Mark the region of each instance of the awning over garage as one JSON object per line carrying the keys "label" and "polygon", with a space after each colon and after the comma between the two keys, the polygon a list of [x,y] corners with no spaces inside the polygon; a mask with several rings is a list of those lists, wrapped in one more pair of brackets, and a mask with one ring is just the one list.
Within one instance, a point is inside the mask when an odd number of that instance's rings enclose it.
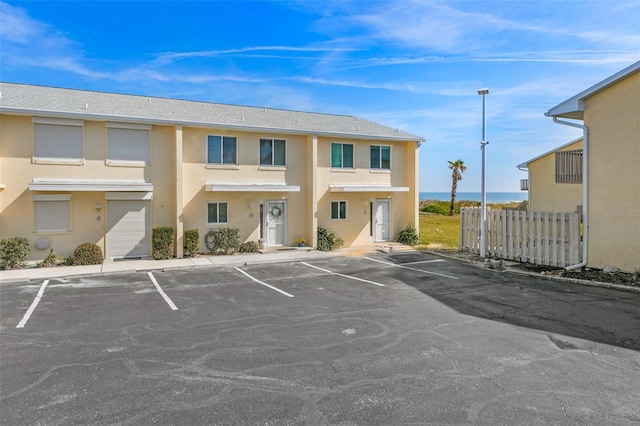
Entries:
{"label": "awning over garage", "polygon": [[53,178],[34,178],[29,185],[29,191],[75,191],[98,192],[114,191],[127,192],[153,192],[153,187],[152,183],[142,180],[101,179],[75,179],[71,178],[67,179]]}
{"label": "awning over garage", "polygon": [[294,185],[289,185],[285,183],[275,183],[253,182],[206,182],[206,191],[211,192],[300,192],[300,186]]}
{"label": "awning over garage", "polygon": [[329,185],[330,192],[409,192],[409,187],[396,187],[389,185],[380,185],[358,184],[337,185]]}

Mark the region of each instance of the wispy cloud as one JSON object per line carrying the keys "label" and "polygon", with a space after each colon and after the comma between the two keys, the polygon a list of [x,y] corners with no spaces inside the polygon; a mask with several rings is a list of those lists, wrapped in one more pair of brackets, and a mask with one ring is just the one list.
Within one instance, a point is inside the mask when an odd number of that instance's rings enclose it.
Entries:
{"label": "wispy cloud", "polygon": [[[626,55],[639,53],[640,39],[637,28],[637,16],[640,11],[640,5],[635,1],[621,2],[627,4],[628,13],[636,17],[623,26],[618,15],[609,16],[610,2],[589,2],[587,8],[598,7],[602,12],[591,13],[588,18],[582,17],[574,10],[576,3],[540,2],[460,2],[416,1],[401,2],[385,1],[370,3],[367,12],[349,2],[335,3],[334,15],[320,18],[316,27],[317,31],[346,39],[350,36],[351,43],[358,46],[372,46],[382,43],[413,49],[425,49],[435,54],[424,59],[430,61],[439,60],[438,54],[445,56],[460,56],[477,61],[580,61],[586,64],[618,62]],[[588,51],[591,57],[563,58],[563,47],[569,40],[580,41],[590,44]],[[524,56],[520,53],[522,41],[536,39],[536,47],[552,47],[544,57],[537,55]],[[491,53],[498,48],[502,53],[499,58],[492,58]]]}
{"label": "wispy cloud", "polygon": [[268,52],[272,51],[281,52],[317,52],[321,53],[352,52],[358,49],[345,47],[311,47],[285,46],[252,46],[233,49],[214,50],[185,52],[169,52],[160,54],[154,61],[161,65],[165,65],[177,60],[195,58],[207,58],[232,55],[244,54],[252,52]]}

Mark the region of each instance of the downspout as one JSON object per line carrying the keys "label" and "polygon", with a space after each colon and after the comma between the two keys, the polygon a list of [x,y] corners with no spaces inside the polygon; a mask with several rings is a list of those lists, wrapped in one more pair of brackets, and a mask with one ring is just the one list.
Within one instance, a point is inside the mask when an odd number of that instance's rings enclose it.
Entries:
{"label": "downspout", "polygon": [[588,232],[589,228],[588,215],[588,137],[588,126],[560,120],[558,120],[556,116],[552,117],[554,122],[560,124],[582,129],[583,133],[583,194],[583,247],[582,262],[565,267],[565,270],[571,270],[581,268],[587,265],[588,245]]}

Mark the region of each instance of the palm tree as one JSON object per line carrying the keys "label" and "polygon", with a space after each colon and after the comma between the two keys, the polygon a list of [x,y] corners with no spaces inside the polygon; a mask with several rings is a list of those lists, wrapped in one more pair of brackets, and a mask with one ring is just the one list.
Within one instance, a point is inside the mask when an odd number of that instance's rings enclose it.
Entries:
{"label": "palm tree", "polygon": [[462,179],[462,174],[467,168],[464,164],[462,160],[459,159],[455,161],[448,161],[449,165],[449,169],[453,170],[452,175],[452,184],[451,195],[450,210],[449,215],[453,217],[454,211],[454,206],[456,194],[457,186],[457,182]]}

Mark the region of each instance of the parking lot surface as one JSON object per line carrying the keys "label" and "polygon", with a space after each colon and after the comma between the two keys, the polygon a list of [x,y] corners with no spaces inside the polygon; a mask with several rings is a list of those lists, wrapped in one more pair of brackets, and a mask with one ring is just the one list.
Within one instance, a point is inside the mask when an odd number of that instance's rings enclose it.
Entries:
{"label": "parking lot surface", "polygon": [[490,271],[412,251],[398,254],[332,258],[264,265],[130,273],[2,284],[0,288],[0,421],[1,425],[138,424],[255,424],[267,425],[382,424],[640,424],[640,294],[550,281],[540,278]]}

